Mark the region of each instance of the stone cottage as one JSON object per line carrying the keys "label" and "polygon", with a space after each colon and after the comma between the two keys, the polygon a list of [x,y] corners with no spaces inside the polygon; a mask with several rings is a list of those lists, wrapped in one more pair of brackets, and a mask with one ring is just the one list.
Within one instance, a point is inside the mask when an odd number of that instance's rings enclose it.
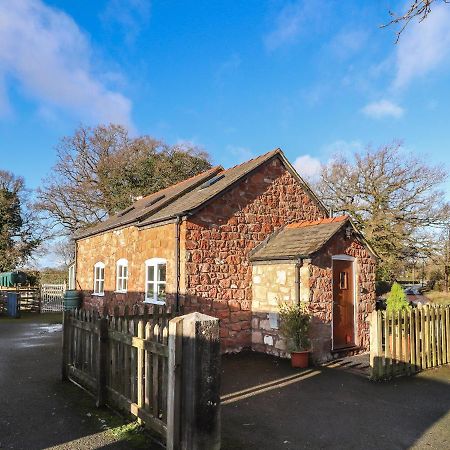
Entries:
{"label": "stone cottage", "polygon": [[[184,312],[199,311],[219,318],[221,325],[220,335],[224,351],[235,351],[247,347],[283,355],[284,349],[277,330],[278,325],[273,293],[282,301],[310,301],[318,326],[313,328],[315,350],[319,359],[327,357],[337,340],[331,337],[333,292],[331,279],[337,263],[332,257],[336,255],[346,255],[353,260],[354,271],[348,275],[347,284],[353,286],[355,319],[358,325],[353,336],[345,337],[345,346],[367,348],[367,318],[375,303],[374,286],[374,258],[365,242],[348,219],[329,219],[327,210],[285,157],[278,149],[226,170],[219,166],[158,192],[137,200],[134,204],[103,222],[80,233],[76,238],[75,287],[82,291],[84,306],[88,308],[119,307],[147,304],[170,304]],[[340,226],[330,237],[307,255],[302,249],[268,258],[267,251],[277,239],[284,245],[284,235],[294,236],[291,231],[331,225]]]}

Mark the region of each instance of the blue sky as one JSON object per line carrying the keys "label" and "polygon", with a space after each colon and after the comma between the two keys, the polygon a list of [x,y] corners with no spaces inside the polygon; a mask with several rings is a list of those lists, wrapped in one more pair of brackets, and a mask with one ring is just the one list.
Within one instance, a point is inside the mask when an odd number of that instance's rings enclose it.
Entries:
{"label": "blue sky", "polygon": [[388,9],[400,11],[405,3],[392,1],[289,1],[269,0],[221,1],[68,0],[0,0],[0,166],[24,177],[30,188],[36,188],[55,162],[55,145],[62,136],[72,133],[80,123],[92,125],[111,121],[126,124],[134,133],[151,135],[169,142],[191,141],[209,151],[214,162],[229,166],[280,146],[300,172],[307,175],[317,170],[318,161],[326,162],[336,151],[347,152],[371,144],[376,146],[401,138],[408,150],[434,163],[447,165],[450,161],[450,133],[448,107],[450,103],[450,6],[439,4],[424,23],[411,25],[395,46],[395,28],[380,29],[379,25],[388,21]]}

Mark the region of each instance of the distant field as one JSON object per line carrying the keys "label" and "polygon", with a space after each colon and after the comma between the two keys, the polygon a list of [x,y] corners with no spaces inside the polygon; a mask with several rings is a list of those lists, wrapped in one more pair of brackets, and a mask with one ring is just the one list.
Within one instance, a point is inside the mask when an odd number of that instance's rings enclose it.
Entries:
{"label": "distant field", "polygon": [[450,293],[445,292],[433,291],[429,291],[431,292],[426,292],[425,295],[430,301],[430,302],[438,304],[446,305],[450,304]]}

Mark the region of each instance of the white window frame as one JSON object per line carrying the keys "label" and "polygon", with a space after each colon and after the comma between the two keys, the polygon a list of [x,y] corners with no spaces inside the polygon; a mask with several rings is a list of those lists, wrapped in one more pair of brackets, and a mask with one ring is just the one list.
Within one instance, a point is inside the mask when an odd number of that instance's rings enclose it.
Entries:
{"label": "white window frame", "polygon": [[68,266],[68,289],[70,290],[74,290],[75,288],[75,265],[74,263]]}
{"label": "white window frame", "polygon": [[[128,280],[129,276],[128,265],[128,259],[122,258],[117,261],[116,266],[116,293],[126,293],[128,289]],[[126,273],[124,276],[124,270],[126,268]]]}
{"label": "white window frame", "polygon": [[[166,301],[158,300],[158,285],[162,285],[167,286],[167,260],[163,258],[152,258],[145,261],[145,296],[144,303],[149,303],[159,305],[166,305]],[[163,281],[157,280],[158,272],[158,265],[166,265],[166,279]],[[148,278],[148,267],[153,267],[155,279],[151,281]],[[151,282],[153,284],[153,291],[154,293],[152,298],[148,298],[148,287]]]}
{"label": "white window frame", "polygon": [[[104,296],[104,292],[105,270],[105,264],[102,262],[97,262],[94,266],[94,278],[93,295],[102,296]],[[100,277],[97,277],[97,269],[99,269],[99,273]],[[101,291],[100,289],[96,289],[97,285],[98,282],[99,288],[102,287]]]}

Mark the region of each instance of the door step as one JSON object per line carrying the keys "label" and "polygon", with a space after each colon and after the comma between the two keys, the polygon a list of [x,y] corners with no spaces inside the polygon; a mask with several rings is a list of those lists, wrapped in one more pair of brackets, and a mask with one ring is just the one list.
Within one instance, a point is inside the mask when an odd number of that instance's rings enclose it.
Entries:
{"label": "door step", "polygon": [[351,346],[349,347],[345,347],[333,349],[331,352],[334,358],[338,358],[346,356],[353,356],[360,353],[362,347],[358,346]]}

